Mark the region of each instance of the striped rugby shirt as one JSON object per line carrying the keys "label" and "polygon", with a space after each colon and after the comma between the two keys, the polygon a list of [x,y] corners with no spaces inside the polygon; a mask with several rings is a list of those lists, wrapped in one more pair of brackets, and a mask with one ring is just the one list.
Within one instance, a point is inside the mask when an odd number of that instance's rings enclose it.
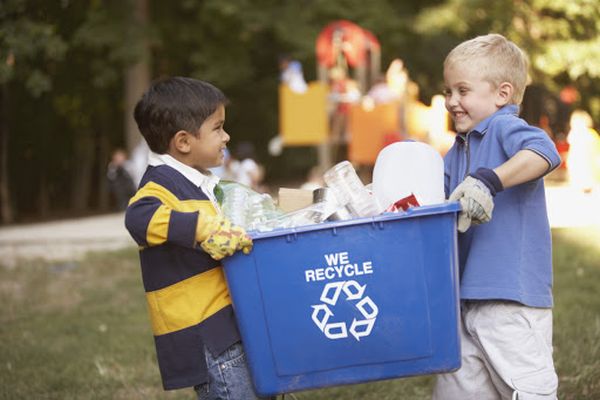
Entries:
{"label": "striped rugby shirt", "polygon": [[152,165],[152,160],[141,181],[139,190],[130,201],[125,218],[125,224],[131,235],[140,247],[141,271],[157,354],[158,363],[165,390],[194,386],[207,381],[207,369],[204,353],[205,346],[214,355],[218,355],[240,339],[222,266],[200,248],[195,239],[199,210],[212,216],[218,212],[206,193],[178,170],[166,164]]}

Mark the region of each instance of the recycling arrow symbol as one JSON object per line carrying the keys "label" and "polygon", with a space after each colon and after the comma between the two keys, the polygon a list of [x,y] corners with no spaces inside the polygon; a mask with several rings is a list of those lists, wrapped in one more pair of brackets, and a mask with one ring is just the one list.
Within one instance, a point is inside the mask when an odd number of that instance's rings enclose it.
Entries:
{"label": "recycling arrow symbol", "polygon": [[[377,305],[373,302],[369,296],[365,296],[366,284],[361,286],[359,283],[353,280],[348,281],[334,282],[327,283],[323,289],[320,299],[321,303],[316,305],[312,305],[313,310],[312,315],[312,319],[316,326],[324,333],[326,337],[333,340],[338,339],[347,338],[349,333],[359,342],[361,337],[369,336],[374,326],[379,311]],[[335,307],[342,293],[344,294],[346,301],[356,301],[354,305],[363,318],[359,319],[354,318],[349,325],[345,322],[335,322],[331,320],[334,315],[329,306]]]}

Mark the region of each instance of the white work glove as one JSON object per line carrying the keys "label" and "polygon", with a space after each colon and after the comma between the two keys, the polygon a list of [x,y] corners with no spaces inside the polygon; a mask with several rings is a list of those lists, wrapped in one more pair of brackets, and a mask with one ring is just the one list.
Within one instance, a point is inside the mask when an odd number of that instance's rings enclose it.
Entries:
{"label": "white work glove", "polygon": [[491,219],[494,205],[492,196],[490,191],[483,182],[475,178],[469,176],[460,184],[459,184],[449,197],[449,201],[459,201],[463,210],[458,215],[458,232],[464,232],[473,224],[479,224],[487,222]]}
{"label": "white work glove", "polygon": [[463,210],[458,215],[458,232],[466,232],[472,224],[481,224],[490,221],[494,206],[493,197],[504,188],[499,178],[492,169],[480,168],[477,171],[471,174],[461,183],[456,188],[450,195],[449,201],[459,201]]}

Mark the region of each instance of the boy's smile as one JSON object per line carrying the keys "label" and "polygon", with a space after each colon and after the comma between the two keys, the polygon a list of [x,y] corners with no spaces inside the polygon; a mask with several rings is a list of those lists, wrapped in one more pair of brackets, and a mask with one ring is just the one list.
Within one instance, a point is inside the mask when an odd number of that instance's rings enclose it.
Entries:
{"label": "boy's smile", "polygon": [[445,104],[454,122],[456,130],[461,133],[466,133],[473,129],[482,121],[494,113],[504,105],[502,100],[498,97],[498,90],[488,81],[483,78],[483,74],[480,72],[481,64],[467,65],[458,63],[449,66],[444,69],[445,93]]}

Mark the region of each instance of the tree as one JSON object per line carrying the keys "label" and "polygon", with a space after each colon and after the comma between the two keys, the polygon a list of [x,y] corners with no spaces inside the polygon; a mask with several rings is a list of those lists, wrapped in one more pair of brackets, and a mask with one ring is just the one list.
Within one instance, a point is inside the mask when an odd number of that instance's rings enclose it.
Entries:
{"label": "tree", "polygon": [[40,13],[32,12],[25,0],[6,0],[0,4],[0,84],[2,88],[0,96],[0,112],[2,116],[2,122],[0,126],[1,147],[0,156],[0,197],[1,207],[0,218],[4,223],[12,222],[14,216],[9,179],[10,129],[8,122],[10,101],[11,84],[21,84],[33,98],[38,98],[52,89],[52,71],[63,58],[67,47],[65,41],[56,31],[55,27],[39,18]]}
{"label": "tree", "polygon": [[[360,0],[227,0],[179,0],[168,2],[157,0],[83,0],[79,1],[3,0],[0,4],[0,105],[3,117],[0,124],[0,197],[3,223],[10,221],[12,212],[17,219],[103,210],[106,202],[105,169],[111,147],[131,147],[140,137],[131,119],[131,109],[149,80],[163,76],[184,75],[209,81],[221,88],[230,99],[226,126],[232,137],[232,146],[244,139],[261,145],[277,134],[278,55],[286,53],[302,62],[307,80],[316,80],[314,41],[322,28],[332,20],[349,19],[374,33],[381,42],[383,69],[393,58],[402,57],[412,79],[419,83],[423,101],[440,91],[443,58],[459,41],[490,31],[503,33],[525,48],[531,55],[534,79],[556,90],[573,79],[582,93],[581,103],[598,117],[600,110],[598,65],[592,62],[598,54],[599,4],[594,0],[528,0],[487,2],[482,0],[434,0],[414,1],[374,0],[368,3]],[[289,171],[300,172],[315,160],[312,154],[288,150],[284,157],[268,159],[266,148],[258,148],[258,155],[267,166],[268,178],[290,179]]]}
{"label": "tree", "polygon": [[125,66],[124,87],[124,127],[127,149],[130,155],[141,139],[137,126],[133,118],[133,112],[135,105],[143,93],[149,85],[151,73],[150,52],[150,39],[148,33],[149,17],[148,4],[148,0],[134,0],[134,2],[130,16],[130,22],[128,26],[129,32],[126,36],[130,48],[133,54],[130,63]]}
{"label": "tree", "polygon": [[574,82],[582,95],[579,105],[591,111],[596,120],[600,120],[600,65],[596,62],[600,57],[600,2],[593,0],[505,0],[492,2],[481,0],[448,0],[442,4],[422,11],[416,20],[415,32],[426,37],[428,42],[445,43],[445,51],[434,55],[436,60],[430,60],[440,67],[436,79],[432,77],[431,82],[439,83],[441,78],[441,64],[448,51],[461,41],[482,34],[494,32],[503,34],[526,50],[530,58],[533,81],[544,85],[556,93],[565,85]]}
{"label": "tree", "polygon": [[[76,64],[68,65],[64,72],[81,74],[81,83],[65,83],[72,100],[69,104],[76,104],[80,109],[63,108],[62,116],[71,123],[72,127],[83,134],[75,136],[77,167],[73,169],[71,207],[78,212],[89,210],[94,193],[102,210],[106,202],[107,190],[105,176],[106,164],[112,147],[126,147],[130,152],[140,139],[132,114],[133,107],[148,85],[150,78],[148,49],[147,0],[131,0],[126,2],[116,1],[97,2],[92,1],[82,10],[85,16],[72,34],[71,51]],[[73,115],[86,115],[88,120],[72,120]],[[97,96],[91,97],[87,94],[91,89]],[[93,182],[97,182],[97,188],[89,187]],[[86,126],[76,126],[83,121]]]}

